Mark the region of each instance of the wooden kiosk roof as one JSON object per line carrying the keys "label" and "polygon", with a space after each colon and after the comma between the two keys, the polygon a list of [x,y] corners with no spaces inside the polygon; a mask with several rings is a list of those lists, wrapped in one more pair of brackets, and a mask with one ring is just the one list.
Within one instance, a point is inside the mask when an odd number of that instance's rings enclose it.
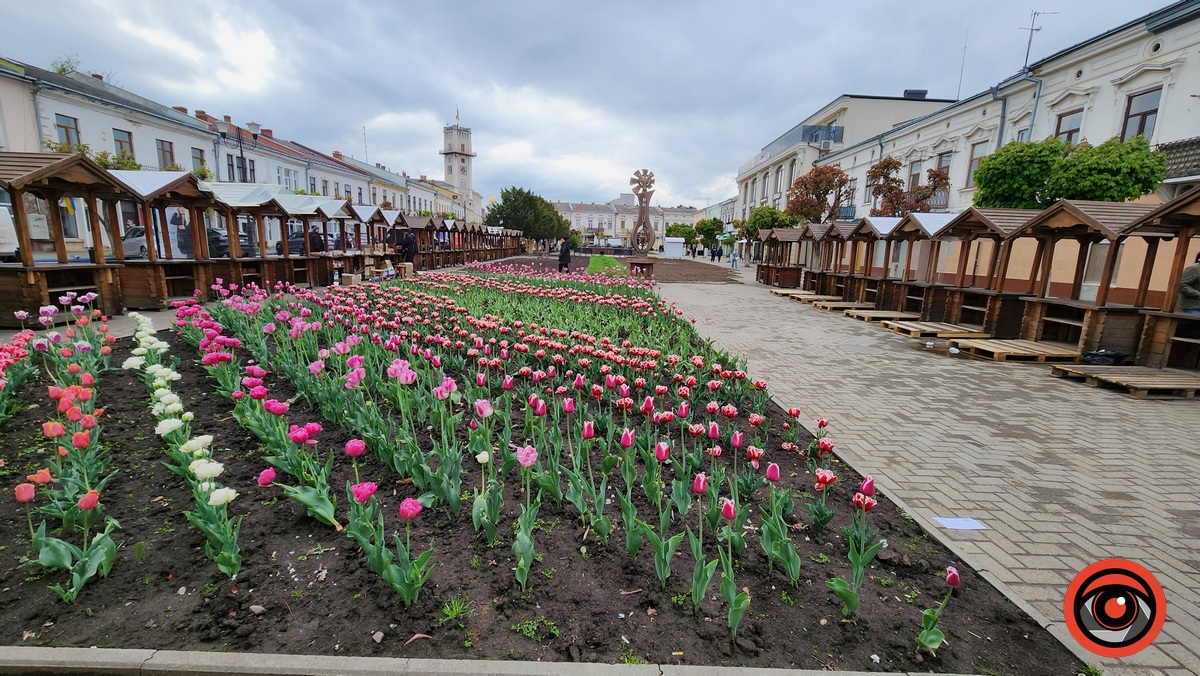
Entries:
{"label": "wooden kiosk roof", "polygon": [[1042,212],[1036,209],[970,208],[956,215],[942,230],[942,236],[951,238],[980,237],[989,237],[995,239],[1006,239]]}
{"label": "wooden kiosk roof", "polygon": [[1183,227],[1200,225],[1200,186],[1196,186],[1172,200],[1153,209],[1126,226],[1123,234],[1132,234],[1142,236],[1158,235],[1175,236]]}
{"label": "wooden kiosk roof", "polygon": [[940,237],[949,223],[955,218],[956,214],[921,212],[914,212],[906,215],[899,221],[886,239],[896,240],[903,239],[909,240],[918,239],[934,239]]}
{"label": "wooden kiosk roof", "polygon": [[1111,241],[1118,239],[1122,232],[1151,212],[1160,208],[1156,205],[1140,203],[1073,200],[1060,200],[1011,233],[1010,238],[1028,236],[1058,238],[1089,235],[1098,235]]}
{"label": "wooden kiosk roof", "polygon": [[0,188],[22,190],[50,189],[61,193],[76,194],[89,191],[100,194],[110,194],[115,192],[131,196],[138,195],[136,190],[83,154],[35,153],[16,153],[2,152],[0,156]]}
{"label": "wooden kiosk roof", "polygon": [[191,172],[113,170],[109,170],[110,174],[132,188],[135,192],[134,196],[142,201],[152,201],[162,198],[171,198],[186,197],[216,201],[212,191]]}
{"label": "wooden kiosk roof", "polygon": [[769,231],[764,241],[786,243],[797,242],[803,239],[804,232],[803,228],[794,227],[792,228],[774,228]]}
{"label": "wooden kiosk roof", "polygon": [[868,216],[861,219],[857,226],[851,234],[851,238],[880,239],[884,239],[892,232],[902,219],[897,217]]}
{"label": "wooden kiosk roof", "polygon": [[819,240],[823,239],[828,232],[833,229],[831,223],[806,223],[800,228],[801,232],[801,239]]}

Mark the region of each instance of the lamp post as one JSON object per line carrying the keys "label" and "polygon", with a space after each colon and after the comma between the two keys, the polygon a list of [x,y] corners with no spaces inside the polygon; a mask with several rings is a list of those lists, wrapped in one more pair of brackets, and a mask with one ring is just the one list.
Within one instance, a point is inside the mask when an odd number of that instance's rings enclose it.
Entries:
{"label": "lamp post", "polygon": [[[258,146],[258,141],[261,125],[252,121],[245,125],[250,134],[249,143],[244,137],[240,126],[232,125],[224,121],[217,121],[215,125],[223,143],[230,149],[237,149],[239,153],[241,176],[240,182],[249,182],[249,174],[244,152],[247,144],[252,150]],[[230,136],[231,126],[235,134]],[[230,181],[234,180],[234,176],[229,176]]]}

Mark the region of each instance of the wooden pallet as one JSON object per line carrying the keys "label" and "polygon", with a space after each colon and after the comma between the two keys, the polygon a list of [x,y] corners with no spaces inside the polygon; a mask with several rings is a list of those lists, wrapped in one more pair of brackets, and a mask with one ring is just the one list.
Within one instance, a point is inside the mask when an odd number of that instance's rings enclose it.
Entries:
{"label": "wooden pallet", "polygon": [[772,288],[768,291],[773,295],[780,297],[789,298],[797,296],[816,295],[815,292],[805,290],[789,289],[782,289]]}
{"label": "wooden pallet", "polygon": [[1081,354],[1077,346],[1070,346],[1059,343],[1021,340],[966,339],[964,340],[950,340],[949,345],[975,357],[997,361],[1021,361],[1041,363],[1048,361],[1076,361]]}
{"label": "wooden pallet", "polygon": [[823,310],[832,311],[852,309],[866,309],[875,307],[873,303],[861,303],[849,301],[818,301],[811,304],[816,308]]}
{"label": "wooden pallet", "polygon": [[859,309],[846,309],[845,315],[852,318],[864,321],[903,320],[919,320],[920,315],[917,313],[889,310]]}
{"label": "wooden pallet", "polygon": [[791,300],[803,303],[813,303],[823,301],[842,301],[842,296],[826,295],[791,295]]}
{"label": "wooden pallet", "polygon": [[1087,385],[1094,387],[1108,386],[1126,390],[1135,398],[1178,398],[1193,399],[1200,386],[1200,374],[1193,372],[1137,366],[1116,366],[1082,365],[1054,365],[1051,372],[1055,377],[1083,379]]}
{"label": "wooden pallet", "polygon": [[989,334],[972,327],[939,322],[901,321],[883,320],[880,325],[884,328],[914,338],[927,338],[931,337],[944,338],[987,338]]}

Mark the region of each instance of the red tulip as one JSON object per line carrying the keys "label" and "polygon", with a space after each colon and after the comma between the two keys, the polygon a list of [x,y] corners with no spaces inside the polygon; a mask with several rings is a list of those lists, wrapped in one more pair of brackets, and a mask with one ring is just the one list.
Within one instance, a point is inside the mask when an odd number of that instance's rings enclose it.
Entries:
{"label": "red tulip", "polygon": [[802,409],[798,407],[792,407],[787,410],[788,415],[794,418],[798,418],[802,413]]}
{"label": "red tulip", "polygon": [[960,575],[955,567],[949,566],[946,570],[946,581],[949,587],[958,587],[961,583]]}
{"label": "red tulip", "polygon": [[52,479],[49,468],[41,468],[34,474],[26,476],[29,480],[36,484],[43,485],[50,483]]}
{"label": "red tulip", "polygon": [[858,490],[859,492],[868,497],[874,496],[875,492],[875,481],[872,475],[867,475],[862,482]]}
{"label": "red tulip", "polygon": [[57,438],[65,435],[66,431],[65,426],[61,423],[54,421],[43,423],[42,427],[44,436],[51,438]]}
{"label": "red tulip", "polygon": [[90,432],[86,431],[80,431],[74,433],[71,440],[72,446],[77,449],[85,449],[91,444]]}
{"label": "red tulip", "polygon": [[833,441],[827,437],[818,440],[818,449],[822,454],[826,454],[832,452],[835,447],[835,445]]}
{"label": "red tulip", "polygon": [[758,469],[759,465],[759,460],[764,453],[763,449],[753,446],[749,446],[746,453],[754,469]]}
{"label": "red tulip", "polygon": [[90,490],[78,501],[78,508],[85,511],[93,509],[99,504],[99,493],[95,490]]}
{"label": "red tulip", "polygon": [[417,517],[423,509],[422,505],[416,499],[410,498],[406,498],[401,504],[399,510],[400,517],[406,520],[411,520]]}
{"label": "red tulip", "polygon": [[33,483],[22,483],[15,486],[14,492],[16,501],[24,503],[31,502],[35,499],[36,487]]}
{"label": "red tulip", "polygon": [[693,484],[692,489],[696,494],[703,495],[707,489],[707,476],[703,473],[699,473],[695,478]]}
{"label": "red tulip", "polygon": [[818,417],[816,421],[818,428],[822,428],[827,427],[829,423],[827,419],[823,417]]}
{"label": "red tulip", "polygon": [[852,499],[852,504],[857,508],[865,512],[870,511],[877,505],[877,501],[874,498],[866,496],[860,492],[857,492]]}

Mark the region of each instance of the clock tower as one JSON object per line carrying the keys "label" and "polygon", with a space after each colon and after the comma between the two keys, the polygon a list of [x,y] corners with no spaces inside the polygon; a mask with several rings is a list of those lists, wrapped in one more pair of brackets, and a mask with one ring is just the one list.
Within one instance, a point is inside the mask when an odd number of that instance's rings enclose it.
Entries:
{"label": "clock tower", "polygon": [[471,129],[459,126],[457,113],[455,125],[444,127],[444,141],[443,148],[439,153],[444,157],[445,171],[445,182],[454,188],[462,200],[469,199],[473,189],[473,169],[472,162],[476,154],[472,151]]}

